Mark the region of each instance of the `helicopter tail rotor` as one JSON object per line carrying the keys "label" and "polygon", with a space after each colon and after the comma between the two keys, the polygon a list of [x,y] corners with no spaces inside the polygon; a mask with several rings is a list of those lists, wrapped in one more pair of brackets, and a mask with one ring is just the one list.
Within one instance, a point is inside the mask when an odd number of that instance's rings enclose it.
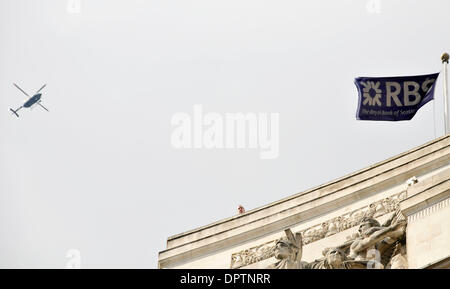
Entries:
{"label": "helicopter tail rotor", "polygon": [[14,113],[18,118],[19,116],[17,112],[18,111],[23,107],[19,107],[18,109],[14,110],[11,108],[10,107],[10,111]]}

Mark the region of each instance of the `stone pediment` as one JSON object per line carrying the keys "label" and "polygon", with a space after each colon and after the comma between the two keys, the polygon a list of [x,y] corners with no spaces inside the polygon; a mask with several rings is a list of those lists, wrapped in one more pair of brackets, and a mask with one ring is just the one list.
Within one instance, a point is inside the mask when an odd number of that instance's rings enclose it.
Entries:
{"label": "stone pediment", "polygon": [[167,243],[167,249],[159,253],[159,267],[164,268],[201,266],[209,258],[224,258],[210,268],[230,268],[230,261],[233,268],[241,267],[238,260],[245,250],[249,251],[260,250],[265,259],[270,258],[271,247],[274,241],[282,237],[283,229],[290,228],[297,232],[302,232],[304,238],[303,243],[307,246],[313,246],[324,238],[339,238],[343,231],[354,228],[358,219],[363,215],[374,212],[374,218],[382,217],[396,209],[406,187],[406,181],[415,176],[420,177],[450,164],[450,136],[447,135],[366,168],[327,183],[250,211],[183,233],[169,237]]}

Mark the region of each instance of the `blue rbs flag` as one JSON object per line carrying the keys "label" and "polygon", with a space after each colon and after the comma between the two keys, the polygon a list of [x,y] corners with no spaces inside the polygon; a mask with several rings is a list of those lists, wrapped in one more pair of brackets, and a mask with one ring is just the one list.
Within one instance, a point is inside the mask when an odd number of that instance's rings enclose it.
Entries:
{"label": "blue rbs flag", "polygon": [[434,98],[434,90],[437,77],[439,73],[425,75],[400,77],[385,77],[381,78],[361,77],[355,78],[355,83],[357,87],[359,95],[358,107],[356,117],[359,120],[395,121],[410,120],[422,106]]}

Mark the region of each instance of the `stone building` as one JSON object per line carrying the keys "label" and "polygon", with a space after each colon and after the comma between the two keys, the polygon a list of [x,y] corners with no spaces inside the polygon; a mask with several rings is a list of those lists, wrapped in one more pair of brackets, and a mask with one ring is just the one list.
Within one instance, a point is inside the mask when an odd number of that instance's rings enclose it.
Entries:
{"label": "stone building", "polygon": [[446,135],[423,145],[333,181],[269,204],[202,227],[169,237],[167,241],[167,248],[159,253],[158,266],[164,268],[313,268],[450,268],[450,135]]}

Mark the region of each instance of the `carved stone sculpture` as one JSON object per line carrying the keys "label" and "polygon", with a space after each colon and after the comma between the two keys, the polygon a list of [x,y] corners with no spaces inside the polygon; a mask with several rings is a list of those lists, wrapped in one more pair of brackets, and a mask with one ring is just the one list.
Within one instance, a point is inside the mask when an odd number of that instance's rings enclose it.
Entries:
{"label": "carved stone sculpture", "polygon": [[330,248],[325,248],[323,251],[324,258],[309,263],[301,260],[303,243],[300,231],[294,235],[290,229],[284,231],[288,239],[282,239],[276,242],[274,251],[274,255],[279,261],[269,266],[270,269],[360,269],[373,268],[377,269],[390,268],[407,268],[407,264],[406,253],[404,245],[404,240],[406,225],[406,221],[399,217],[399,213],[395,212],[382,226],[375,218],[366,217],[361,220],[358,231],[358,235],[355,240],[350,240],[336,247]]}
{"label": "carved stone sculpture", "polygon": [[[363,221],[383,216],[389,213],[396,212],[399,202],[406,197],[406,191],[403,191],[389,197],[382,199],[363,207],[307,228],[297,233],[295,237],[290,238],[298,240],[297,235],[302,237],[302,245],[306,245],[341,232],[355,226],[360,226],[360,230],[365,231],[367,226],[369,230],[363,234],[371,233],[367,238],[379,231],[374,237],[378,234],[392,234],[386,232],[391,224],[403,223],[399,227],[398,231],[401,236],[394,238],[388,236],[377,242],[365,251],[365,255],[363,258],[364,252],[359,252],[355,242],[354,249],[350,253],[350,245],[355,241],[362,244],[364,238],[361,233],[357,232],[348,237],[345,245],[335,246],[346,253],[346,257],[344,262],[346,267],[355,268],[366,267],[367,264],[373,267],[387,266],[391,268],[407,266],[406,257],[406,253],[399,253],[401,251],[405,251],[404,233],[405,221],[399,219],[399,215],[395,214],[385,224],[381,225],[374,222],[361,226]],[[293,242],[287,238],[280,240],[273,240],[257,246],[234,253],[231,257],[230,268],[238,268],[252,264],[276,256],[276,252],[282,250],[283,244],[289,247],[287,243],[294,244],[298,243],[298,241]],[[277,264],[282,267],[289,267],[293,264],[286,261]],[[329,267],[324,260],[324,265],[318,267]],[[323,261],[323,259],[313,261],[317,263]],[[287,258],[279,258],[275,257],[281,261]],[[295,246],[301,248],[300,243]],[[379,247],[377,252],[375,247]],[[392,258],[399,254],[395,259]],[[281,257],[282,253],[277,255]],[[290,235],[294,236],[291,231]],[[375,262],[378,258],[380,261]]]}
{"label": "carved stone sculpture", "polygon": [[279,240],[276,244],[274,254],[275,258],[279,260],[279,261],[269,266],[268,265],[268,269],[302,269],[304,266],[304,262],[301,261],[302,253],[302,238],[301,233],[296,233],[295,236],[289,228],[285,232],[287,240],[283,239]]}
{"label": "carved stone sculpture", "polygon": [[344,269],[348,268],[348,267],[345,262],[347,258],[345,253],[342,249],[338,248],[328,248],[324,253],[325,257],[322,259],[316,260],[312,262],[305,264],[303,268],[306,269]]}
{"label": "carved stone sculpture", "polygon": [[405,235],[406,224],[406,220],[400,220],[392,221],[397,217],[397,213],[393,215],[384,226],[381,226],[378,221],[372,218],[365,218],[362,220],[358,230],[359,237],[350,244],[349,258],[355,261],[362,261],[369,262],[369,266],[374,266],[370,268],[384,268],[393,256],[395,249],[401,246],[401,242]]}

